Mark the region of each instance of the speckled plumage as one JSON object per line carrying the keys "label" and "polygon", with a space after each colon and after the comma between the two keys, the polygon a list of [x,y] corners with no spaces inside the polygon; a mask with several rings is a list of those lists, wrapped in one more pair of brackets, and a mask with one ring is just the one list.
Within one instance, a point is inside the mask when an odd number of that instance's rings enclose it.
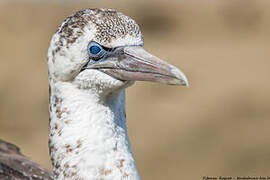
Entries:
{"label": "speckled plumage", "polygon": [[64,46],[68,48],[71,44],[75,43],[78,38],[84,33],[84,28],[96,28],[96,32],[95,32],[93,40],[102,44],[108,47],[113,47],[109,44],[114,40],[125,39],[127,35],[138,38],[142,38],[142,34],[139,27],[134,20],[123,14],[112,9],[85,9],[80,11],[79,11],[65,19],[62,25],[58,28],[56,33],[59,34],[60,38],[56,43],[55,49],[51,51],[54,54],[61,50],[62,47]]}
{"label": "speckled plumage", "polygon": [[[50,74],[54,76],[63,80],[72,79],[76,74],[80,68],[81,65],[88,60],[86,45],[90,41],[95,41],[106,47],[110,48],[129,45],[143,45],[143,37],[138,25],[134,20],[126,16],[121,13],[111,9],[86,9],[77,12],[64,20],[64,21],[53,36],[51,41],[48,53],[48,61]],[[78,53],[72,53],[76,49]],[[59,59],[67,59],[64,62]],[[78,63],[71,66],[73,62]],[[53,70],[57,67],[57,71]]]}
{"label": "speckled plumage", "polygon": [[130,18],[114,10],[108,9],[85,9],[74,14],[66,19],[53,36],[48,53],[48,58],[50,89],[50,128],[49,141],[50,153],[54,168],[55,179],[62,180],[72,179],[115,180],[136,180],[140,179],[137,172],[133,156],[130,147],[126,129],[125,110],[125,88],[133,83],[120,81],[101,72],[96,70],[89,70],[80,72],[81,67],[88,61],[87,49],[87,44],[91,41],[95,41],[106,47],[116,47],[128,45],[143,45],[143,39],[138,25]]}

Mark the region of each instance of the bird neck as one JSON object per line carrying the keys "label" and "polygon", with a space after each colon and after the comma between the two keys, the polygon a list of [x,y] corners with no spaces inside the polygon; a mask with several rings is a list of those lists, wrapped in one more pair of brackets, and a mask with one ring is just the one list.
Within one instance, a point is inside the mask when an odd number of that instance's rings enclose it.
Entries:
{"label": "bird neck", "polygon": [[75,179],[112,180],[116,179],[119,180],[123,179],[136,180],[140,179],[138,175],[134,159],[132,154],[127,132],[125,114],[125,89],[117,90],[116,92],[100,95],[94,90],[83,90],[78,88],[70,83],[59,82],[61,83],[50,83],[50,129],[49,140],[50,154],[54,169],[55,180],[66,179]]}

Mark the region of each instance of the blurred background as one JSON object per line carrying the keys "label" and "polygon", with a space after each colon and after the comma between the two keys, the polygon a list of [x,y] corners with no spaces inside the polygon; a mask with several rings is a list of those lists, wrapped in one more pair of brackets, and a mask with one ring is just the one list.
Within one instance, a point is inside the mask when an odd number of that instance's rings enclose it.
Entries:
{"label": "blurred background", "polygon": [[48,89],[46,56],[50,38],[65,17],[80,9],[98,7],[114,8],[135,19],[141,27],[145,40],[145,49],[179,67],[185,72],[190,82],[190,88],[151,83],[139,82],[127,90],[127,116],[129,134],[141,179],[156,180],[202,179],[203,176],[248,176],[269,175],[270,159],[270,81],[270,53],[269,49],[270,37],[270,0],[207,0],[203,1],[183,0],[159,1],[129,0],[111,0],[71,1],[58,0],[20,1],[0,1],[0,138],[18,145],[25,155],[47,167],[51,168],[48,152]]}

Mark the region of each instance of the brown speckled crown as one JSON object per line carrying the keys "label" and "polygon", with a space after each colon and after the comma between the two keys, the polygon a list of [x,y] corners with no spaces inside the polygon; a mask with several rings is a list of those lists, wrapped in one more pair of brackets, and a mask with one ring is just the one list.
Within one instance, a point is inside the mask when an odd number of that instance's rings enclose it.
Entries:
{"label": "brown speckled crown", "polygon": [[[128,35],[135,37],[141,37],[142,35],[139,27],[134,20],[127,16],[121,13],[111,9],[85,9],[75,13],[71,16],[66,18],[62,25],[59,27],[56,33],[60,35],[58,47],[64,46],[68,47],[76,41],[78,37],[83,34],[85,27],[91,22],[96,25],[97,31],[95,35],[95,40],[101,43],[106,44],[110,43],[114,39],[123,38]],[[91,28],[91,26],[88,27]]]}

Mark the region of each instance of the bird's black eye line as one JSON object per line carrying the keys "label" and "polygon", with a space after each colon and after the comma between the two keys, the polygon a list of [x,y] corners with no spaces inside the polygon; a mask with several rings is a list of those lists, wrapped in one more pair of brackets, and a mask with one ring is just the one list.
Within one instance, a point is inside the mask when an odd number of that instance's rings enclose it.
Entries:
{"label": "bird's black eye line", "polygon": [[103,46],[102,46],[105,51],[109,52],[113,51],[114,48],[110,48]]}

